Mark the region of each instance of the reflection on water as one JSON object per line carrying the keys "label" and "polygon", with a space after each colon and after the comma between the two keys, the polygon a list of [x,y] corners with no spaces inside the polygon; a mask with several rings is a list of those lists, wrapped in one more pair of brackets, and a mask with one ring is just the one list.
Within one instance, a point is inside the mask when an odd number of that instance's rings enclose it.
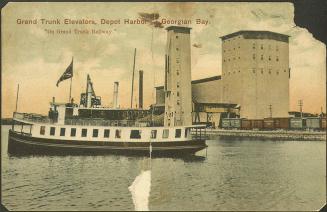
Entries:
{"label": "reflection on water", "polygon": [[[326,186],[325,182],[326,164],[325,160],[326,150],[326,142],[278,141],[220,140],[216,138],[208,141],[207,158],[205,149],[196,155],[183,158],[152,158],[151,179],[151,190],[149,200],[149,210],[300,210],[315,210],[320,208],[325,201]],[[7,139],[9,127],[5,126],[2,130],[2,202],[9,210],[134,210],[132,196],[128,188],[144,168],[144,157],[135,157],[108,155],[84,156],[7,156]]]}

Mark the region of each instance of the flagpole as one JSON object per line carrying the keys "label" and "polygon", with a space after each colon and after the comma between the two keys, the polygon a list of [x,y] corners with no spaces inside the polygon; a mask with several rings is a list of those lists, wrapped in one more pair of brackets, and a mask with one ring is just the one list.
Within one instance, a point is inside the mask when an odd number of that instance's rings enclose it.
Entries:
{"label": "flagpole", "polygon": [[69,100],[69,104],[71,102],[71,98],[72,84],[72,77],[69,79],[71,79],[70,82],[70,87]]}
{"label": "flagpole", "polygon": [[[71,80],[70,80],[70,92],[69,92],[69,101],[68,101],[70,103],[71,102],[71,91],[72,91],[72,78],[73,78],[73,74],[72,74],[71,78],[70,78]],[[73,57],[72,57],[72,66],[73,66]],[[73,67],[72,68],[73,69]],[[72,70],[72,71],[74,71]],[[72,73],[73,73],[73,72]]]}

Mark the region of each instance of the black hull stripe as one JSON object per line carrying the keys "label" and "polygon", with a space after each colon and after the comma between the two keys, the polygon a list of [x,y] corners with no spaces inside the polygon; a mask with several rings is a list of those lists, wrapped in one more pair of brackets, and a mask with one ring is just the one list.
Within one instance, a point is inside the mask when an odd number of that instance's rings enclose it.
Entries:
{"label": "black hull stripe", "polygon": [[[81,145],[61,144],[56,144],[44,143],[29,141],[17,138],[11,137],[9,138],[17,142],[26,143],[24,144],[34,145],[51,147],[70,148],[75,148],[94,149],[106,149],[125,150],[149,150],[150,148],[150,146],[146,147],[137,147],[133,146],[133,147],[126,146],[122,147],[110,146],[101,146]],[[158,150],[169,150],[188,149],[195,149],[204,148],[207,146],[196,145],[198,146],[193,145],[191,146],[176,146],[168,147],[170,146],[164,147],[156,147],[152,146],[152,149],[153,151]]]}

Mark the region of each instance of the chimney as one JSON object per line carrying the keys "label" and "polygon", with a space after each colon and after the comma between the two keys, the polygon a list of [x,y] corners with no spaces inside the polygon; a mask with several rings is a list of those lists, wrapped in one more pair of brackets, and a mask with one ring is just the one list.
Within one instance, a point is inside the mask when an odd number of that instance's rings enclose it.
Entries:
{"label": "chimney", "polygon": [[143,70],[140,70],[139,73],[139,108],[142,109],[143,109]]}
{"label": "chimney", "polygon": [[118,92],[119,82],[115,81],[117,82],[114,82],[114,88],[113,103],[113,108],[117,109],[118,107]]}

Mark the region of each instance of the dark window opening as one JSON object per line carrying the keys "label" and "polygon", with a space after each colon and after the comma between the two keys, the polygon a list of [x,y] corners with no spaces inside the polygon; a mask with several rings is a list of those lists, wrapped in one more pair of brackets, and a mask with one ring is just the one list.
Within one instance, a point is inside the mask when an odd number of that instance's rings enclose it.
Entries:
{"label": "dark window opening", "polygon": [[82,129],[81,134],[82,137],[86,137],[87,135],[87,129]]}
{"label": "dark window opening", "polygon": [[187,138],[189,129],[185,129],[185,138]]}
{"label": "dark window opening", "polygon": [[50,130],[50,135],[54,136],[55,134],[55,127],[51,127]]}
{"label": "dark window opening", "polygon": [[121,138],[121,130],[118,130],[118,128],[115,132],[115,138]]}
{"label": "dark window opening", "polygon": [[60,136],[65,136],[65,131],[66,129],[64,128],[60,128]]}
{"label": "dark window opening", "polygon": [[93,135],[91,136],[96,137],[98,137],[98,131],[100,130],[96,129],[93,129]]}
{"label": "dark window opening", "polygon": [[110,130],[109,129],[105,129],[104,132],[104,138],[109,138],[110,134]]}
{"label": "dark window opening", "polygon": [[157,136],[157,130],[151,130],[151,139],[155,139]]}
{"label": "dark window opening", "polygon": [[45,126],[41,126],[40,129],[40,135],[44,135],[45,133]]}
{"label": "dark window opening", "polygon": [[181,129],[176,129],[175,132],[175,138],[180,138],[181,136]]}
{"label": "dark window opening", "polygon": [[75,137],[76,135],[76,128],[71,128],[71,131],[70,136]]}
{"label": "dark window opening", "polygon": [[139,130],[131,130],[130,137],[132,139],[140,139],[141,137],[141,131]]}

